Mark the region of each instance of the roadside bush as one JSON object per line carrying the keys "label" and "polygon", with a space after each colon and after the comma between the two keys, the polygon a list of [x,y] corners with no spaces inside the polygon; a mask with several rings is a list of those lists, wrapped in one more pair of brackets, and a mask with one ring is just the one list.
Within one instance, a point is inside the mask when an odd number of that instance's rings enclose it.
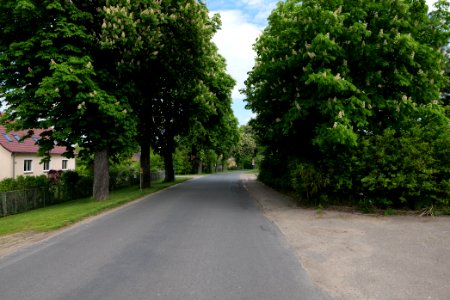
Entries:
{"label": "roadside bush", "polygon": [[37,188],[48,187],[48,178],[44,175],[39,176],[19,176],[15,179],[11,178],[7,178],[1,181],[0,182],[0,191],[7,191],[20,190]]}
{"label": "roadside bush", "polygon": [[185,146],[181,145],[175,150],[174,157],[174,162],[175,170],[176,174],[188,174],[192,173],[192,169],[191,158],[189,154],[190,151]]}
{"label": "roadside bush", "polygon": [[157,172],[164,169],[164,160],[161,155],[160,155],[157,153],[152,149],[151,148],[150,157],[150,162],[151,172]]}
{"label": "roadside bush", "polygon": [[93,179],[91,176],[81,175],[76,171],[64,171],[61,177],[62,184],[64,188],[64,193],[66,193],[66,199],[75,199],[92,196],[92,189]]}
{"label": "roadside bush", "polygon": [[296,190],[305,201],[315,201],[325,197],[334,203],[357,204],[369,210],[373,207],[419,209],[432,206],[447,206],[449,202],[450,170],[450,119],[445,116],[444,107],[449,104],[445,89],[448,83],[446,66],[447,58],[442,54],[449,41],[447,1],[439,1],[435,11],[429,13],[423,1],[361,1],[355,6],[356,1],[308,1],[288,0],[280,2],[268,19],[268,25],[254,46],[257,53],[256,64],[249,74],[244,90],[247,105],[256,115],[250,122],[261,146],[265,148],[266,159],[261,166],[260,179],[277,188]]}
{"label": "roadside bush", "polygon": [[[355,205],[368,212],[376,208],[385,209],[407,208],[417,210],[430,207],[448,207],[450,203],[450,121],[446,116],[444,110],[436,105],[427,105],[414,108],[407,117],[399,120],[396,127],[389,127],[376,134],[368,132],[359,136],[357,146],[324,148],[316,152],[316,159],[309,162],[269,156],[263,161],[259,180],[278,189],[295,191],[303,204],[321,205],[334,204]],[[284,176],[288,173],[289,177]]]}
{"label": "roadside bush", "polygon": [[50,170],[49,173],[50,186],[49,189],[53,196],[55,202],[62,202],[85,197],[88,197],[92,195],[92,189],[93,179],[91,176],[81,175],[76,171],[69,170],[63,172]]}
{"label": "roadside bush", "polygon": [[280,190],[287,191],[292,190],[291,174],[288,165],[288,158],[279,158],[278,156],[271,154],[266,154],[265,158],[262,160],[261,165],[260,171],[258,177],[259,180],[268,185]]}
{"label": "roadside bush", "polygon": [[120,164],[115,164],[110,167],[110,190],[114,190],[133,185],[139,184],[139,167],[137,162],[127,161]]}
{"label": "roadside bush", "polygon": [[291,168],[291,179],[292,187],[296,193],[300,196],[301,199],[306,199],[307,203],[308,202],[314,199],[316,203],[319,200],[319,204],[327,204],[325,203],[320,203],[327,199],[327,197],[322,197],[325,195],[328,188],[330,184],[330,179],[326,173],[316,169],[312,164],[302,163],[294,163]]}
{"label": "roadside bush", "polygon": [[338,180],[345,181],[351,174],[351,185],[347,184],[334,190],[341,199],[346,195],[350,194],[353,202],[364,209],[375,207],[384,209],[395,208],[407,208],[416,210],[431,206],[438,207],[449,206],[450,194],[450,120],[446,117],[443,109],[435,105],[418,106],[405,118],[400,120],[396,128],[388,127],[379,134],[372,134],[361,135],[358,145],[351,154],[349,153],[337,160],[341,165],[340,172],[327,172],[333,174],[332,186],[338,187]]}
{"label": "roadside bush", "polygon": [[374,201],[375,205],[382,208],[395,207],[408,207],[414,209],[418,209],[432,205],[445,206],[449,205],[450,189],[450,132],[449,121],[441,110],[429,106],[419,108],[416,115],[412,118],[404,121],[399,130],[387,129],[380,135],[364,137],[360,147],[358,168],[367,173],[361,176],[359,190]]}

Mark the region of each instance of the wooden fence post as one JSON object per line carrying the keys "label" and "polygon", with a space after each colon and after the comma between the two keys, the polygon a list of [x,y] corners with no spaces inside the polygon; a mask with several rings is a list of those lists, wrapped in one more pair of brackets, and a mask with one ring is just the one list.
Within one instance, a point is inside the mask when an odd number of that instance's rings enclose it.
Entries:
{"label": "wooden fence post", "polygon": [[3,194],[4,196],[2,200],[3,204],[3,208],[2,210],[3,216],[6,216],[7,214],[7,209],[6,202],[7,194],[6,192]]}

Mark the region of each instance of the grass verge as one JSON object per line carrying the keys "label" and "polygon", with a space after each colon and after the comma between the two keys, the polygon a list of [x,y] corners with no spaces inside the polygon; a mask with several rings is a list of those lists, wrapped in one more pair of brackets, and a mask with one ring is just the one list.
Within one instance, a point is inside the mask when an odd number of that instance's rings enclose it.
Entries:
{"label": "grass verge", "polygon": [[1,218],[0,219],[0,236],[21,232],[29,231],[36,232],[44,232],[58,229],[82,220],[88,217],[93,216],[105,211],[122,205],[173,185],[190,179],[190,178],[180,178],[174,183],[154,182],[151,188],[140,190],[136,187],[131,187],[111,192],[109,199],[100,202],[90,198],[79,199],[55,205]]}

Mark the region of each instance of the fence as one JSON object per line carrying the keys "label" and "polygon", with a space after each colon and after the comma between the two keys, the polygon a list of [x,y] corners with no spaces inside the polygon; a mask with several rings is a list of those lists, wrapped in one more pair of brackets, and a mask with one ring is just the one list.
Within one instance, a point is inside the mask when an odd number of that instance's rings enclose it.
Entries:
{"label": "fence", "polygon": [[48,205],[53,204],[53,200],[49,191],[48,188],[40,188],[36,189],[30,189],[4,192],[0,192],[0,216],[5,216],[19,213],[38,208],[44,207]]}
{"label": "fence", "polygon": [[[0,192],[0,217],[2,217],[44,207],[50,205],[71,200],[77,197],[89,197],[89,194],[92,195],[91,191],[83,190],[78,186],[63,186],[53,185],[49,188],[45,187],[41,188],[20,190],[3,192]],[[136,174],[132,176],[122,176],[119,178],[115,178],[111,184],[111,189],[118,189],[132,185],[139,184],[139,175]],[[159,172],[151,172],[151,180],[156,181],[164,178],[165,174],[164,170]]]}
{"label": "fence", "polygon": [[151,181],[156,181],[164,178],[165,176],[165,171],[160,171],[158,172],[151,172]]}
{"label": "fence", "polygon": [[[114,175],[110,177],[110,188],[111,190],[115,190],[134,185],[139,185],[140,181],[140,174],[138,173],[132,173],[122,172],[124,173],[119,173]],[[157,181],[163,179],[165,176],[165,171],[159,171],[157,172],[151,172],[151,181]]]}

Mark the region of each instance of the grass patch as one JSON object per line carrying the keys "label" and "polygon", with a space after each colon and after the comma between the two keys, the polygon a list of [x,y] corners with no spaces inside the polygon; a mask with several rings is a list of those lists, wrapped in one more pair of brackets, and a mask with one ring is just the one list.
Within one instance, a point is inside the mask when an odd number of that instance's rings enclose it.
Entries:
{"label": "grass patch", "polygon": [[55,205],[1,218],[0,219],[0,236],[26,231],[43,232],[55,230],[82,220],[90,216],[96,215],[109,209],[117,207],[178,183],[188,180],[188,178],[177,179],[175,183],[165,183],[161,181],[153,183],[151,188],[142,190],[137,187],[131,187],[111,192],[109,199],[100,202],[90,198],[79,199]]}

